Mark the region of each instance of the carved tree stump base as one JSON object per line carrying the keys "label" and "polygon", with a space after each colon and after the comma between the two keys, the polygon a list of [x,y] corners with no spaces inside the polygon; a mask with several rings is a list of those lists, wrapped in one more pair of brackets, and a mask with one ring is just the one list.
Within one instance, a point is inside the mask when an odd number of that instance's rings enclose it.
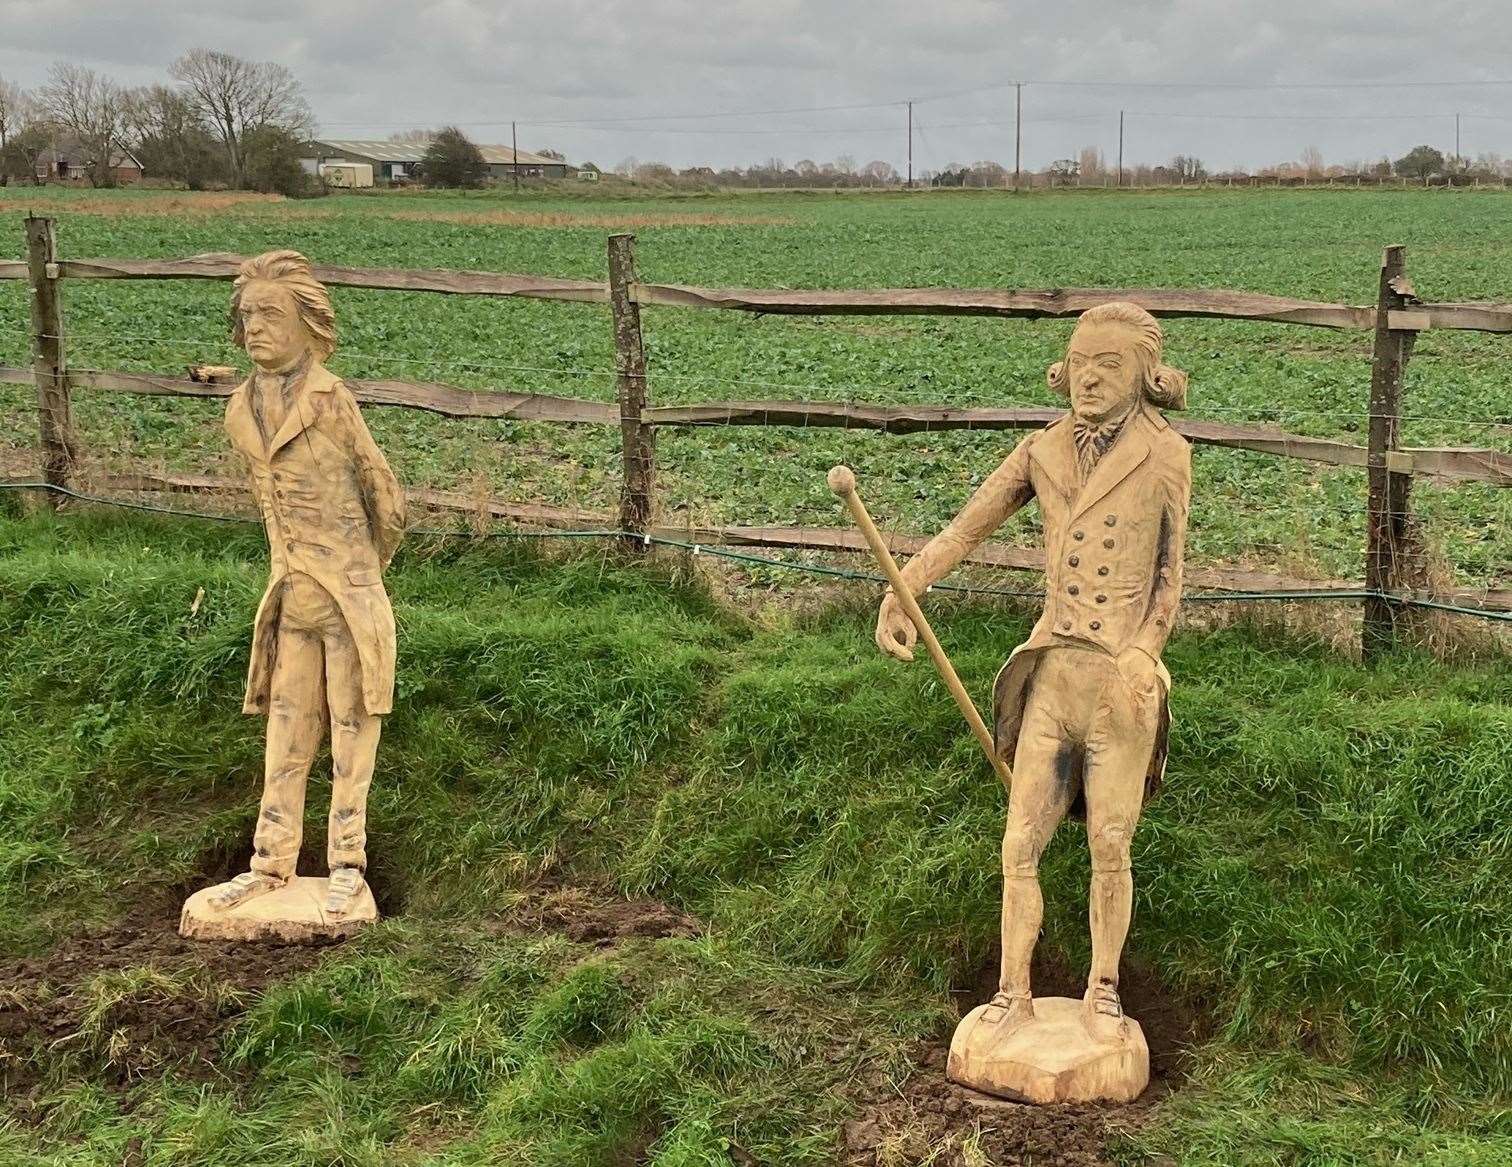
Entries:
{"label": "carved tree stump base", "polygon": [[285,943],[310,943],[347,938],[379,918],[371,890],[365,884],[348,912],[340,916],[330,916],[323,910],[328,891],[327,877],[295,877],[280,889],[259,896],[223,911],[212,908],[207,902],[215,887],[205,888],[191,896],[182,907],[179,934],[189,939],[223,941],[273,941]]}
{"label": "carved tree stump base", "polygon": [[1048,996],[1034,1000],[1035,1020],[1000,1038],[994,1024],[980,1021],[988,1006],[980,1006],[970,1012],[957,1027],[949,1051],[947,1078],[976,1090],[1017,1101],[1040,1104],[1094,1101],[1129,1102],[1143,1092],[1149,1081],[1148,1046],[1138,1022],[1126,1018],[1128,1037],[1118,1044],[1096,1043],[1082,1025],[1082,1000]]}

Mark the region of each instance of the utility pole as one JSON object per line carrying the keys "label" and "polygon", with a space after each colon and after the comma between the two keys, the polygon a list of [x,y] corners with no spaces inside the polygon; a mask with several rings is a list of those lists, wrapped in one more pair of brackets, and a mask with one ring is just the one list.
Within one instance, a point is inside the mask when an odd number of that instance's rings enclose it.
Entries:
{"label": "utility pole", "polygon": [[1022,112],[1022,83],[1015,83],[1015,97],[1016,101],[1015,122],[1015,153],[1014,186],[1015,192],[1019,191],[1021,180]]}
{"label": "utility pole", "polygon": [[1124,125],[1125,111],[1120,110],[1119,121],[1117,185],[1121,189],[1123,182],[1124,156]]}
{"label": "utility pole", "polygon": [[512,157],[513,181],[514,191],[518,194],[520,182],[517,141],[517,129],[516,122],[511,121]]}
{"label": "utility pole", "polygon": [[912,188],[913,182],[912,151],[912,107],[913,103],[910,99],[907,103],[907,180],[906,184],[907,188]]}
{"label": "utility pole", "polygon": [[1456,169],[1460,169],[1462,165],[1461,160],[1462,156],[1461,151],[1460,115],[1457,111],[1455,115],[1455,165]]}

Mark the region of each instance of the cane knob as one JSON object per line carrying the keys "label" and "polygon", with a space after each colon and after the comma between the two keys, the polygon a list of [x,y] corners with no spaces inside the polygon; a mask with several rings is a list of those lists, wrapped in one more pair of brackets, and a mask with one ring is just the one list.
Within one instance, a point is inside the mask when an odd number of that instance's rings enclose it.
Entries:
{"label": "cane knob", "polygon": [[856,491],[857,483],[854,472],[846,465],[837,465],[828,472],[827,479],[830,489],[837,495],[843,497],[849,496]]}

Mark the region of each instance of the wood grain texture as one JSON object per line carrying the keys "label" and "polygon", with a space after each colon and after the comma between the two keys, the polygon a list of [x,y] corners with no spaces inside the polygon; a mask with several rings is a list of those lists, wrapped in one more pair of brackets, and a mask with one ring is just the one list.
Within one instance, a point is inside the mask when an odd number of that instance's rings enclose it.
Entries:
{"label": "wood grain texture", "polygon": [[1113,299],[1132,302],[1161,317],[1206,317],[1279,322],[1348,329],[1372,328],[1375,308],[1349,306],[1241,291],[1214,289],[1075,288],[1034,290],[921,288],[917,289],[828,290],[709,289],[684,285],[635,284],[633,294],[638,303],[776,314],[906,314],[987,316],[1009,318],[1068,318]]}
{"label": "wood grain texture", "polygon": [[[382,289],[604,303],[608,301],[607,286],[599,282],[530,275],[441,269],[419,270],[316,265],[313,269],[316,278],[326,285]],[[233,280],[245,257],[228,253],[208,253],[180,259],[145,260],[100,258],[64,261],[59,265],[62,279],[190,279]]]}

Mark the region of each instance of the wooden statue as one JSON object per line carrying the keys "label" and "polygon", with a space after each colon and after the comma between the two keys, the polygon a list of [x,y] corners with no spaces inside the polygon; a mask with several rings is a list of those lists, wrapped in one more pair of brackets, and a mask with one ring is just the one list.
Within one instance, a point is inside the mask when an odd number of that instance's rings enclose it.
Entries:
{"label": "wooden statue", "polygon": [[[230,397],[224,422],[231,442],[249,468],[253,491],[265,522],[271,557],[271,576],[256,616],[244,711],[267,716],[264,788],[249,871],[193,895],[184,906],[180,931],[187,936],[221,939],[308,939],[349,933],[378,915],[366,880],[366,805],[380,733],[380,717],[392,709],[396,650],[394,618],[382,578],[404,531],[404,494],[363,420],[351,391],[321,363],[335,348],[334,315],[328,294],[297,251],[273,251],[245,262],[232,288],[233,334],[256,368]],[[297,876],[307,779],[328,722],[332,763],[332,798],[328,826],[329,880]]]}
{"label": "wooden statue", "polygon": [[[1135,1098],[1148,1082],[1148,1053],[1138,1024],[1125,1017],[1118,992],[1120,956],[1132,917],[1131,839],[1144,802],[1160,781],[1166,756],[1170,678],[1160,658],[1178,608],[1190,490],[1190,449],[1159,411],[1185,405],[1186,375],[1162,363],[1163,332],[1154,317],[1135,305],[1115,301],[1087,311],[1079,319],[1064,360],[1049,367],[1049,384],[1070,397],[1070,413],[1023,440],[979,488],[956,517],[909,562],[900,577],[916,598],[1033,498],[1040,506],[1045,535],[1047,592],[1044,610],[1029,639],[1014,651],[994,685],[994,739],[1002,762],[1012,757],[1009,807],[1003,845],[1002,965],[997,995],[963,1019],[952,1042],[948,1073],[955,1081],[990,1092],[1039,1102]],[[1090,910],[1093,961],[1082,1001],[1032,998],[1029,966],[1044,914],[1037,865],[1052,833],[1068,812],[1085,817],[1092,861]],[[889,655],[910,661],[918,630],[890,588],[880,608],[875,641]]]}

